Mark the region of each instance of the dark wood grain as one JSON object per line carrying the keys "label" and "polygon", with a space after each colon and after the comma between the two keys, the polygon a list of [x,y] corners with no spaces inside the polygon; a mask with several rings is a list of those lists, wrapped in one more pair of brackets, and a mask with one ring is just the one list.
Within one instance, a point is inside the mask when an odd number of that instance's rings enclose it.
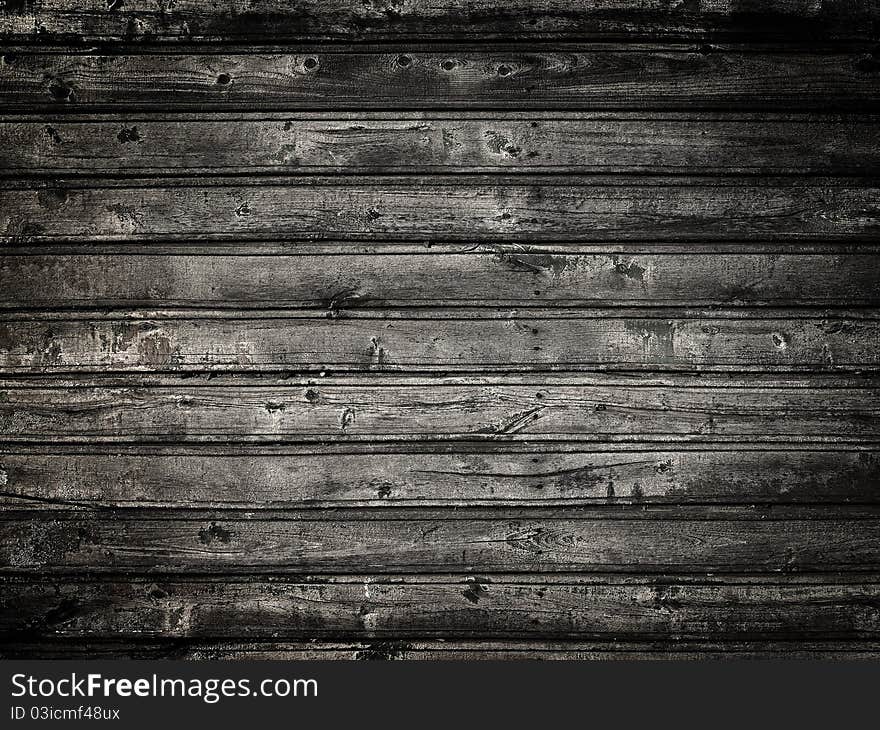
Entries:
{"label": "dark wood grain", "polygon": [[225,52],[86,52],[56,53],[29,48],[12,54],[0,67],[0,102],[6,112],[113,110],[295,110],[432,109],[612,109],[877,111],[880,98],[877,61],[870,46],[853,46],[835,50],[766,50],[761,47],[552,45],[551,50],[454,46],[439,50],[409,45],[376,49],[336,49],[322,44],[293,53],[245,46]]}
{"label": "dark wood grain", "polygon": [[96,314],[35,316],[30,314],[8,315],[0,326],[0,368],[7,373],[66,373],[80,371],[176,372],[229,371],[257,373],[285,371],[323,373],[331,372],[564,371],[793,371],[876,370],[880,360],[876,344],[880,329],[876,313],[795,311],[690,313],[679,311],[577,310],[534,313],[510,310],[400,311],[343,310],[349,291],[342,289],[322,313],[292,311],[283,316],[263,312],[221,317],[217,313],[168,315],[148,319]]}
{"label": "dark wood grain", "polygon": [[72,120],[54,115],[22,122],[11,116],[0,122],[0,169],[9,174],[67,175],[72,174],[140,175],[324,173],[409,173],[502,172],[754,174],[873,174],[880,166],[880,125],[874,116],[700,114],[545,114],[370,114],[264,115],[117,115],[111,118]]}
{"label": "dark wood grain", "polygon": [[678,638],[672,643],[658,639],[634,641],[608,640],[579,641],[575,640],[549,641],[521,639],[485,640],[371,640],[357,641],[303,640],[299,641],[172,639],[130,637],[118,640],[56,638],[37,640],[4,641],[0,646],[0,659],[96,659],[115,658],[189,660],[328,660],[379,661],[402,660],[569,660],[592,661],[625,660],[686,660],[775,659],[794,660],[811,659],[876,661],[880,656],[880,644],[869,640],[842,640],[788,639],[775,641],[687,640]]}
{"label": "dark wood grain", "polygon": [[482,638],[645,638],[669,641],[680,637],[717,640],[842,639],[876,641],[880,633],[879,586],[871,577],[824,580],[795,577],[712,579],[655,578],[500,577],[490,576],[446,578],[426,576],[393,580],[365,576],[336,581],[314,575],[310,581],[252,579],[216,581],[165,579],[95,581],[4,579],[0,593],[0,636],[65,637],[73,639],[138,637],[267,638]]}
{"label": "dark wood grain", "polygon": [[823,241],[833,238],[874,241],[880,228],[878,189],[872,180],[702,180],[660,179],[649,182],[627,178],[532,178],[530,183],[502,178],[411,179],[363,177],[356,180],[333,178],[268,179],[257,184],[223,179],[207,185],[192,181],[129,183],[104,187],[84,187],[78,182],[29,188],[11,185],[0,191],[0,242],[11,244],[65,241],[300,239],[492,240],[497,242],[570,241],[744,240]]}
{"label": "dark wood grain", "polygon": [[531,444],[519,451],[497,446],[460,446],[441,454],[434,444],[427,450],[393,448],[366,454],[336,449],[212,449],[205,453],[180,453],[180,448],[105,450],[92,446],[87,452],[49,453],[6,449],[0,453],[0,506],[22,510],[142,507],[242,508],[251,509],[290,507],[320,509],[337,506],[464,506],[704,503],[877,503],[880,499],[880,455],[873,450],[849,451],[819,449],[746,448],[747,444],[715,445],[709,450],[629,446],[629,450],[608,451],[613,445],[563,451],[551,445]]}
{"label": "dark wood grain", "polygon": [[193,516],[169,509],[161,517],[138,515],[79,516],[7,512],[0,521],[0,571],[52,573],[133,571],[175,575],[188,572],[252,575],[256,572],[397,573],[445,573],[459,571],[537,573],[566,571],[664,573],[803,571],[876,571],[880,564],[880,514],[876,508],[803,508],[799,509],[714,508],[654,507],[645,512],[631,507],[529,511],[463,510],[430,513],[342,510],[305,516],[290,512],[259,517],[232,515]]}
{"label": "dark wood grain", "polygon": [[344,307],[473,306],[481,301],[492,306],[532,307],[630,304],[707,306],[717,304],[832,305],[880,306],[880,254],[799,255],[791,254],[645,254],[632,256],[612,254],[527,253],[499,246],[498,251],[455,254],[366,254],[259,256],[150,255],[4,256],[0,264],[0,307],[207,307],[237,309],[327,307],[329,302],[344,300]]}
{"label": "dark wood grain", "polygon": [[880,60],[877,0],[691,2],[675,0],[399,1],[238,0],[217,6],[192,0],[7,0],[0,9],[0,548],[0,656],[310,659],[880,657]]}
{"label": "dark wood grain", "polygon": [[97,0],[32,0],[9,3],[0,20],[0,36],[11,40],[124,41],[131,43],[164,41],[270,39],[274,40],[333,39],[403,40],[448,38],[481,40],[593,38],[635,39],[642,38],[753,38],[787,40],[794,38],[869,38],[879,15],[875,3],[865,0],[831,0],[817,4],[788,0],[723,4],[680,3],[673,0],[624,0],[620,2],[590,0],[574,3],[557,0],[475,0],[469,3],[383,0],[355,3],[338,0],[302,0],[294,5],[277,0],[227,2],[216,6],[193,0],[177,0],[173,3],[158,4],[143,0],[131,0],[109,7]]}
{"label": "dark wood grain", "polygon": [[5,388],[0,403],[0,423],[7,441],[132,442],[232,441],[277,442],[416,441],[428,439],[503,440],[654,441],[740,442],[748,439],[796,442],[876,442],[880,420],[880,389],[863,387],[729,387],[722,382],[714,387],[598,386],[555,385],[549,376],[541,386],[464,384],[395,386],[318,384],[308,387],[197,386],[121,388],[115,387],[41,387]]}

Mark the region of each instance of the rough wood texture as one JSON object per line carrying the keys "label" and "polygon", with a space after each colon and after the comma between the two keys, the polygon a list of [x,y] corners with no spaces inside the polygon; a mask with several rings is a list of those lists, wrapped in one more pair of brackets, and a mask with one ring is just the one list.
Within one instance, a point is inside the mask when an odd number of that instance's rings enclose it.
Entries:
{"label": "rough wood texture", "polygon": [[646,305],[703,306],[710,305],[880,305],[880,254],[869,253],[827,255],[765,254],[574,254],[564,251],[533,253],[499,245],[498,251],[449,254],[340,254],[276,256],[132,255],[89,255],[5,256],[0,263],[0,307],[102,308],[179,307],[245,309],[274,308],[325,308],[335,301],[337,308],[450,306],[465,307],[480,304],[516,307]]}
{"label": "rough wood texture", "polygon": [[293,54],[244,46],[232,52],[81,53],[61,54],[32,49],[7,55],[0,69],[0,99],[5,111],[95,111],[107,109],[249,110],[432,109],[681,109],[863,111],[880,109],[879,63],[870,44],[827,51],[699,46],[620,46],[552,45],[550,50],[528,50],[518,46],[494,49],[453,45],[442,51],[403,46],[373,50],[331,48],[321,45]]}
{"label": "rough wood texture", "polygon": [[422,514],[408,510],[357,512],[342,510],[319,516],[286,512],[258,518],[235,515],[212,515],[215,519],[168,510],[160,517],[111,514],[86,517],[30,513],[17,518],[10,512],[0,522],[0,572],[41,570],[45,573],[103,572],[135,571],[154,574],[213,573],[252,575],[259,572],[392,573],[445,573],[459,571],[522,573],[550,573],[559,571],[673,573],[800,571],[876,571],[880,565],[880,512],[875,508],[795,509],[738,508],[729,510],[656,506],[643,512],[608,508],[494,512],[462,510]]}
{"label": "rough wood texture", "polygon": [[121,636],[234,639],[337,638],[567,638],[585,640],[590,638],[649,639],[674,642],[678,638],[732,640],[824,639],[876,641],[880,635],[879,585],[872,577],[818,579],[785,577],[716,579],[651,578],[510,577],[490,575],[446,578],[429,576],[389,580],[371,576],[353,576],[337,581],[317,575],[306,581],[252,578],[200,581],[154,578],[100,581],[7,579],[0,582],[0,637],[112,638]]}
{"label": "rough wood texture", "polygon": [[355,179],[323,178],[251,181],[216,179],[210,186],[186,181],[130,183],[104,187],[85,187],[75,181],[31,188],[8,186],[0,192],[0,242],[11,244],[60,241],[294,239],[492,240],[497,242],[572,241],[742,240],[825,241],[829,239],[876,240],[880,227],[880,191],[873,179],[739,180],[728,178],[683,182],[678,178],[635,182],[630,178],[532,178],[530,183],[502,178],[361,178]]}
{"label": "rough wood texture", "polygon": [[880,654],[880,65],[877,0],[684,0],[471,0],[153,2],[149,0],[0,0],[0,620],[0,657],[328,658],[361,659],[812,657],[877,658]]}
{"label": "rough wood texture", "polygon": [[400,311],[342,311],[348,291],[328,301],[325,312],[253,313],[221,318],[217,313],[139,318],[104,317],[100,313],[73,315],[52,314],[45,318],[26,313],[7,316],[0,326],[0,366],[7,373],[136,372],[308,372],[328,374],[334,372],[652,371],[876,371],[880,362],[880,323],[875,312],[768,311],[694,312],[665,311],[588,310],[541,312],[457,309],[452,312]]}
{"label": "rough wood texture", "polygon": [[661,173],[870,174],[880,166],[880,134],[877,117],[866,115],[820,115],[664,114],[502,114],[463,112],[457,115],[419,114],[285,115],[119,115],[99,120],[72,120],[55,114],[25,121],[10,116],[0,122],[0,169],[9,174],[187,175],[193,172],[247,174],[358,172],[369,173],[540,172],[618,173],[625,172]]}
{"label": "rough wood texture", "polygon": [[342,0],[300,0],[295,5],[281,0],[235,0],[217,6],[194,0],[155,3],[148,0],[127,0],[107,6],[102,0],[7,0],[0,22],[0,37],[11,40],[68,41],[124,40],[129,43],[184,40],[259,39],[409,40],[445,38],[482,40],[593,38],[752,38],[789,40],[793,38],[872,38],[872,29],[880,17],[875,1],[829,0],[819,3],[790,0],[736,3],[720,2],[705,3],[670,0],[585,0],[575,3],[564,0],[475,0],[464,4],[455,0],[373,0],[359,3]]}
{"label": "rough wood texture", "polygon": [[304,641],[175,639],[81,640],[44,638],[37,640],[0,643],[0,658],[5,659],[102,659],[111,658],[197,660],[257,659],[264,660],[345,660],[370,661],[410,660],[577,660],[588,661],[631,660],[818,659],[876,661],[880,656],[880,643],[865,640],[847,641],[810,640],[750,641],[700,641],[677,639],[673,642],[660,640],[624,641],[548,641],[515,639],[493,640],[411,640],[342,641],[314,640]]}
{"label": "rough wood texture", "polygon": [[550,378],[544,386],[428,384],[406,386],[352,385],[293,387],[192,386],[123,388],[30,386],[4,389],[0,405],[0,420],[8,441],[135,442],[227,441],[286,442],[457,440],[696,441],[741,441],[746,438],[803,443],[811,441],[876,442],[880,417],[880,389],[863,387],[727,387],[723,383],[713,387],[594,386],[552,385]]}
{"label": "rough wood texture", "polygon": [[747,444],[715,445],[707,450],[677,446],[660,449],[626,445],[610,452],[611,445],[562,451],[558,445],[526,444],[517,451],[508,446],[451,444],[443,454],[442,445],[432,444],[426,448],[394,446],[380,452],[360,453],[331,448],[281,447],[203,449],[195,453],[180,453],[181,447],[103,451],[88,445],[85,452],[48,453],[7,449],[0,453],[0,503],[4,508],[73,510],[116,507],[271,508],[321,508],[339,506],[503,506],[734,503],[880,503],[880,455],[872,450],[844,451],[818,447],[746,449]]}

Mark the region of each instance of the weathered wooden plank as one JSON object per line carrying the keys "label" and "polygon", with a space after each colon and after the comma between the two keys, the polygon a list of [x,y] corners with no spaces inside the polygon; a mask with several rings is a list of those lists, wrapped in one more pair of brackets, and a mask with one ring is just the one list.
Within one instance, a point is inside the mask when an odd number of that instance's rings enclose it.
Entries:
{"label": "weathered wooden plank", "polygon": [[680,3],[673,0],[589,0],[573,3],[557,0],[474,0],[470,2],[385,1],[354,3],[343,0],[302,0],[295,5],[277,0],[267,0],[259,3],[237,0],[216,6],[193,0],[157,4],[146,0],[128,0],[108,6],[104,0],[8,0],[0,21],[0,37],[15,41],[92,41],[121,40],[129,43],[180,40],[365,40],[462,39],[485,40],[538,39],[739,38],[785,40],[796,38],[872,38],[872,24],[880,19],[876,4],[867,0],[830,0],[818,4],[796,0],[767,0],[759,4],[715,3]]}
{"label": "weathered wooden plank", "polygon": [[712,256],[718,254],[821,255],[838,256],[844,254],[880,254],[880,242],[860,237],[781,241],[739,240],[726,241],[690,239],[682,240],[607,241],[600,242],[555,240],[551,238],[520,242],[486,241],[478,237],[473,239],[439,240],[386,239],[379,237],[350,239],[297,239],[271,238],[203,241],[196,238],[175,237],[170,240],[64,241],[27,243],[26,239],[16,238],[4,250],[4,256],[88,255],[101,256],[141,255],[186,256],[266,256],[368,254],[373,255],[476,254],[549,254],[618,256],[631,258],[638,255],[677,254]]}
{"label": "weathered wooden plank", "polygon": [[290,316],[255,314],[221,319],[216,316],[137,318],[53,315],[50,320],[8,315],[0,325],[0,368],[7,373],[58,373],[82,371],[175,372],[225,371],[246,372],[370,372],[662,370],[667,371],[760,371],[875,370],[880,362],[878,342],[880,321],[870,316],[804,312],[768,316],[751,311],[725,314],[651,313],[611,309],[598,312],[538,314],[521,311],[413,313],[392,316],[390,312],[338,311],[347,304],[344,288],[322,314],[293,311]]}
{"label": "weathered wooden plank", "polygon": [[3,638],[42,637],[101,638],[199,637],[220,639],[357,637],[430,638],[572,637],[655,638],[666,641],[685,637],[715,640],[846,639],[876,640],[880,631],[880,584],[839,578],[830,583],[780,576],[758,581],[705,579],[693,583],[679,578],[579,580],[573,577],[509,579],[489,576],[471,580],[432,578],[390,581],[372,576],[338,582],[314,577],[310,582],[252,579],[242,582],[165,580],[86,582],[63,580],[3,580],[0,595],[0,634]]}
{"label": "weathered wooden plank", "polygon": [[75,173],[150,175],[206,173],[263,174],[325,172],[530,172],[743,174],[876,174],[880,168],[880,126],[876,117],[786,116],[745,118],[741,115],[648,116],[583,114],[579,115],[481,116],[410,115],[389,120],[362,115],[338,115],[334,118],[251,115],[218,119],[213,116],[161,118],[122,114],[112,119],[71,121],[57,116],[23,122],[10,117],[0,123],[0,169],[9,174],[67,175]]}
{"label": "weathered wooden plank", "polygon": [[298,239],[492,240],[501,242],[568,241],[744,240],[823,241],[832,238],[875,240],[880,232],[880,191],[871,179],[743,180],[734,179],[686,180],[679,178],[634,182],[632,178],[579,178],[531,178],[529,184],[503,178],[307,178],[255,181],[215,179],[215,185],[183,180],[86,187],[75,181],[53,187],[9,185],[0,192],[0,242],[11,244],[72,241]]}
{"label": "weathered wooden plank", "polygon": [[152,639],[145,640],[133,637],[122,641],[55,639],[4,641],[0,646],[0,659],[92,659],[110,658],[200,660],[357,660],[455,660],[459,661],[524,659],[601,661],[616,660],[794,659],[877,660],[880,656],[880,645],[871,641],[786,640],[782,641],[698,641],[677,639],[673,642],[653,641],[550,641],[511,639],[500,641],[447,639],[438,641],[411,640],[347,641],[311,641]]}
{"label": "weathered wooden plank", "polygon": [[261,572],[386,573],[443,573],[463,571],[518,573],[588,572],[693,573],[715,572],[764,573],[771,571],[876,571],[880,564],[880,519],[876,510],[820,507],[789,514],[784,508],[731,508],[725,511],[678,507],[629,508],[560,509],[534,514],[525,508],[500,513],[496,510],[442,510],[432,513],[342,510],[322,514],[289,512],[275,515],[196,517],[171,509],[159,516],[52,513],[6,513],[0,517],[0,572],[56,574],[132,571],[155,574],[208,573],[251,575]]}
{"label": "weathered wooden plank", "polygon": [[501,248],[496,253],[372,255],[368,254],[267,256],[141,255],[88,255],[4,256],[0,262],[0,307],[215,307],[235,309],[324,307],[343,298],[347,308],[378,306],[474,306],[482,301],[491,306],[669,305],[758,304],[791,305],[880,305],[880,254],[797,255],[781,254],[649,255],[530,253]]}
{"label": "weathered wooden plank", "polygon": [[[875,389],[880,385],[878,374],[867,371],[748,372],[740,374],[725,371],[718,373],[665,372],[660,370],[616,371],[509,371],[407,374],[376,371],[325,373],[286,370],[254,373],[229,371],[156,372],[102,370],[92,373],[87,371],[0,373],[0,390],[38,385],[55,388],[91,388],[114,387],[125,389],[144,387],[193,387],[203,385],[214,387],[271,387],[290,390],[324,387],[379,386],[398,389],[436,387],[516,385],[539,390],[548,385],[584,387],[653,387],[687,389],[695,387],[719,387],[760,390],[783,388],[790,389],[818,388]],[[30,316],[39,321],[41,312],[12,312],[9,317]],[[48,313],[47,321],[54,321],[58,314]],[[28,447],[28,453],[38,453],[39,447]],[[356,453],[367,453],[359,445]],[[296,450],[283,453],[307,453]]]}
{"label": "weathered wooden plank", "polygon": [[717,446],[708,451],[675,449],[622,451],[592,450],[460,450],[449,453],[416,453],[391,449],[391,453],[340,453],[331,449],[300,453],[243,453],[235,447],[219,453],[199,454],[122,452],[49,454],[13,452],[0,453],[0,506],[20,509],[118,507],[171,507],[222,508],[372,506],[427,506],[670,503],[822,503],[845,502],[872,503],[880,502],[880,455],[872,451],[722,449]]}
{"label": "weathered wooden plank", "polygon": [[555,386],[550,378],[541,386],[493,385],[428,385],[405,388],[374,385],[287,387],[204,386],[156,387],[6,387],[0,400],[0,424],[6,441],[131,442],[242,441],[265,442],[388,440],[418,441],[427,439],[624,441],[628,442],[768,440],[782,442],[876,442],[880,429],[880,389],[860,387],[788,388],[709,387]]}
{"label": "weathered wooden plank", "polygon": [[552,50],[455,46],[441,51],[407,45],[388,49],[334,49],[325,45],[292,53],[246,47],[220,52],[185,53],[164,51],[136,54],[115,51],[59,53],[23,48],[6,54],[0,69],[0,101],[5,111],[133,109],[236,109],[295,110],[475,108],[540,109],[682,109],[864,111],[878,108],[880,92],[877,76],[880,65],[870,46],[831,51],[767,50],[745,47],[673,46],[603,48],[555,45]]}

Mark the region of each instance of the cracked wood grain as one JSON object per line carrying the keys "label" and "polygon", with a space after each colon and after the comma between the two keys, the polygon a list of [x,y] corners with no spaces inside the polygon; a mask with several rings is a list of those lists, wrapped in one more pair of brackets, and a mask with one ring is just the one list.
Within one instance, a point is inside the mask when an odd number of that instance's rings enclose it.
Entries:
{"label": "cracked wood grain", "polygon": [[370,385],[289,387],[198,386],[121,388],[115,387],[50,388],[37,386],[4,389],[0,409],[5,441],[106,442],[307,442],[459,440],[566,440],[612,442],[676,441],[729,442],[752,440],[801,443],[816,442],[876,442],[880,391],[864,387],[774,388],[755,390],[726,386],[681,388],[625,386],[618,387],[554,385],[549,377],[543,386],[485,385],[426,386],[405,388]]}
{"label": "cracked wood grain", "polygon": [[699,2],[672,0],[553,0],[232,2],[215,7],[194,1],[6,0],[0,13],[0,523],[0,657],[371,658],[875,657],[880,653],[878,247],[878,7],[873,0]]}
{"label": "cracked wood grain", "polygon": [[234,447],[208,453],[178,453],[179,447],[148,451],[139,446],[108,452],[93,444],[86,453],[32,453],[7,449],[0,453],[0,506],[17,509],[190,508],[279,508],[320,509],[339,506],[501,506],[661,504],[713,503],[717,504],[879,502],[880,455],[872,450],[844,451],[779,449],[746,450],[733,446],[715,445],[709,450],[658,449],[636,444],[628,451],[607,451],[608,446],[566,452],[531,444],[519,452],[497,445],[469,450],[457,445],[450,453],[429,453],[391,448],[371,453],[342,453],[324,446],[294,453],[279,453],[265,448],[253,454]]}

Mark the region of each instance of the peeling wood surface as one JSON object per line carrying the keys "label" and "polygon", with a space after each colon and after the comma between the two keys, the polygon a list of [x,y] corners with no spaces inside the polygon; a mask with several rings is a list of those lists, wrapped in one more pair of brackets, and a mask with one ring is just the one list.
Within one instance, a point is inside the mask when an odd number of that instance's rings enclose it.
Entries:
{"label": "peeling wood surface", "polygon": [[315,2],[175,3],[29,0],[4,3],[0,22],[0,657],[80,657],[412,659],[831,657],[880,657],[880,206],[880,83],[875,0],[681,3],[673,0]]}
{"label": "peeling wood surface", "polygon": [[192,373],[201,371],[262,373],[283,371],[320,373],[347,372],[673,371],[739,372],[746,371],[877,371],[880,355],[876,346],[880,325],[875,313],[815,312],[744,311],[695,313],[651,310],[560,311],[456,310],[449,312],[402,311],[391,317],[390,311],[338,312],[346,303],[346,289],[321,312],[294,312],[289,316],[249,312],[234,318],[209,312],[199,316],[108,318],[88,313],[39,319],[26,313],[8,317],[0,327],[0,366],[9,373],[136,372]]}

